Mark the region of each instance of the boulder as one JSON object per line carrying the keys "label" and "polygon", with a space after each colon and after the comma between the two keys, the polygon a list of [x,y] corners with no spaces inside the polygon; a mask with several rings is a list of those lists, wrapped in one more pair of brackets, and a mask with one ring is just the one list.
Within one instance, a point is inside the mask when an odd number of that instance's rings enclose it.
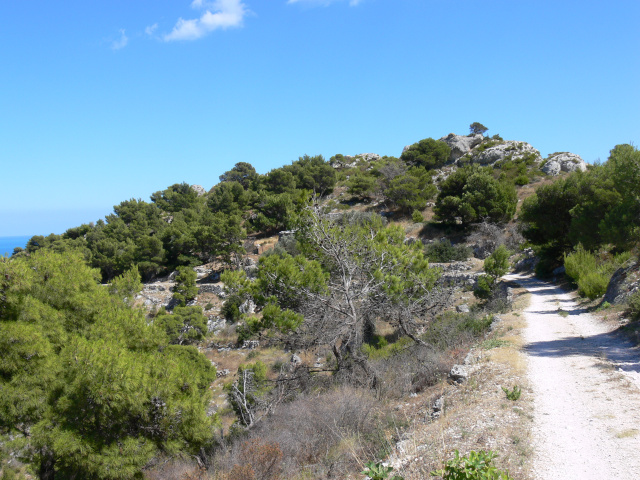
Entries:
{"label": "boulder", "polygon": [[528,248],[523,251],[523,257],[513,266],[514,272],[518,272],[533,271],[539,261],[539,259],[531,248]]}
{"label": "boulder", "polygon": [[443,396],[437,398],[433,404],[432,409],[431,417],[435,419],[436,418],[440,417],[444,411],[445,407],[445,401]]}
{"label": "boulder", "polygon": [[492,165],[500,161],[508,159],[516,160],[532,154],[536,157],[535,161],[537,162],[541,161],[541,157],[539,151],[526,142],[512,141],[505,141],[505,142],[492,146],[477,154],[472,154],[472,162],[484,165]]}
{"label": "boulder", "polygon": [[633,264],[633,265],[618,269],[612,276],[609,283],[603,300],[615,305],[618,305],[626,302],[628,297],[640,289],[640,264]]}
{"label": "boulder", "polygon": [[466,366],[462,365],[454,365],[451,370],[449,376],[452,381],[456,383],[462,383],[467,380],[468,376],[469,376],[469,372]]}
{"label": "boulder", "polygon": [[543,172],[551,176],[556,176],[563,172],[586,171],[587,167],[583,159],[579,156],[575,154],[567,152],[560,153],[556,153],[549,157],[541,168]]}
{"label": "boulder", "polygon": [[444,137],[440,138],[440,140],[446,143],[451,149],[451,153],[449,158],[449,162],[453,162],[466,154],[471,152],[472,149],[481,143],[484,137],[480,134],[465,136],[458,135],[451,133]]}
{"label": "boulder", "polygon": [[197,280],[200,280],[207,277],[212,274],[212,269],[208,267],[202,266],[197,266],[192,269],[196,272],[196,276]]}
{"label": "boulder", "polygon": [[456,311],[459,313],[469,313],[470,311],[470,310],[469,306],[465,304],[461,304],[456,307]]}

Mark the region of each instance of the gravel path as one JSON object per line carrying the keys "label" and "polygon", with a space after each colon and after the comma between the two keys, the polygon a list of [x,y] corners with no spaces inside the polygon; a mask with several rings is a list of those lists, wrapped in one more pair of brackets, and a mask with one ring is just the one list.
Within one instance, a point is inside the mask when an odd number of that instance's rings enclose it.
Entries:
{"label": "gravel path", "polygon": [[640,354],[628,342],[609,332],[614,328],[581,311],[573,300],[573,296],[554,286],[527,276],[511,275],[504,279],[516,282],[531,292],[531,302],[525,313],[527,324],[525,335],[529,379],[534,401],[534,452],[533,467],[534,477],[541,480],[640,479]]}

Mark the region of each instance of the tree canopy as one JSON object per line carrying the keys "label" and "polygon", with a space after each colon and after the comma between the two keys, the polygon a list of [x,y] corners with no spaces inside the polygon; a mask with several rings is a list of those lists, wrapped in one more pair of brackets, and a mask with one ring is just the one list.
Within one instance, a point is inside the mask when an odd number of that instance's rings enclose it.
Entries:
{"label": "tree canopy", "polygon": [[451,149],[445,142],[431,138],[426,138],[412,145],[402,153],[400,159],[410,165],[423,167],[429,170],[441,167],[448,161],[451,151]]}
{"label": "tree canopy", "polygon": [[488,168],[483,169],[474,164],[458,169],[448,177],[440,186],[440,191],[437,197],[434,211],[442,221],[453,223],[457,217],[467,224],[488,220],[494,223],[506,222],[513,218],[516,210],[517,198],[515,187],[511,183],[495,179]]}
{"label": "tree canopy", "polygon": [[34,465],[42,479],[67,478],[122,479],[139,478],[143,467],[159,452],[194,454],[211,439],[215,420],[205,414],[209,398],[209,384],[215,377],[215,370],[201,354],[186,347],[169,347],[166,333],[156,325],[148,324],[142,311],[131,307],[132,296],[140,284],[135,270],[117,279],[110,288],[99,285],[99,272],[86,266],[81,252],[58,253],[44,249],[25,257],[0,260],[0,433],[10,435],[14,442],[21,442],[21,460]]}
{"label": "tree canopy", "polygon": [[487,127],[486,127],[482,124],[478,122],[473,122],[470,126],[470,134],[474,135],[476,134],[480,134],[484,135],[488,129]]}

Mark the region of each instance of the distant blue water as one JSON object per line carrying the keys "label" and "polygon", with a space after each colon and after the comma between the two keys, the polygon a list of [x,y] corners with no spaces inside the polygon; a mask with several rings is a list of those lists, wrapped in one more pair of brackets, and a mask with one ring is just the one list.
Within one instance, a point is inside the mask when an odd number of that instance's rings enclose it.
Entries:
{"label": "distant blue water", "polygon": [[33,236],[12,236],[10,237],[0,237],[0,256],[6,255],[10,256],[13,252],[14,248],[17,247],[25,248],[27,241]]}

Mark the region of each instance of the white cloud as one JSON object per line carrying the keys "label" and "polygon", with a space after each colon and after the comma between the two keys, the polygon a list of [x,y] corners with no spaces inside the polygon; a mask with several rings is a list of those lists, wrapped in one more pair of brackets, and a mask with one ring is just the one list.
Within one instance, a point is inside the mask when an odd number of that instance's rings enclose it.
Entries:
{"label": "white cloud", "polygon": [[158,27],[158,25],[156,22],[155,24],[148,26],[145,29],[145,33],[150,36],[154,36],[153,35]]}
{"label": "white cloud", "polygon": [[194,40],[202,37],[215,30],[242,26],[243,20],[248,12],[246,5],[240,0],[192,0],[191,7],[198,10],[204,10],[199,18],[186,20],[182,18],[179,19],[171,32],[163,37],[165,41],[186,40]]}
{"label": "white cloud", "polygon": [[[287,3],[290,4],[300,4],[314,6],[327,6],[333,3],[345,0],[288,0]],[[365,0],[348,0],[349,6],[357,6]]]}
{"label": "white cloud", "polygon": [[112,42],[111,47],[114,50],[118,50],[123,48],[127,45],[129,40],[125,33],[125,29],[121,29],[120,32],[120,38]]}

